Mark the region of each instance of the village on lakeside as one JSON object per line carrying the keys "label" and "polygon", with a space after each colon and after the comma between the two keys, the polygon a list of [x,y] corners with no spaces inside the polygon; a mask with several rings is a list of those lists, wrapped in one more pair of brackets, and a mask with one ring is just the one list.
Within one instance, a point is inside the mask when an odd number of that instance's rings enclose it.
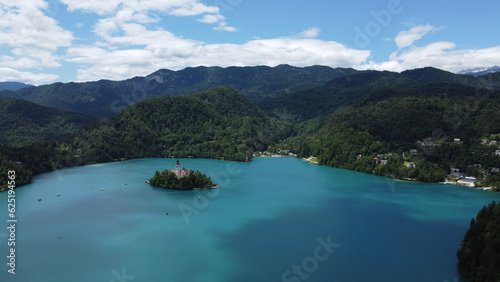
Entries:
{"label": "village on lakeside", "polygon": [[[484,190],[492,190],[492,187],[486,187],[478,186],[479,180],[473,176],[469,176],[465,173],[461,172],[459,168],[450,167],[450,174],[446,175],[441,184],[449,184],[473,187]],[[278,150],[275,152],[271,152],[267,151],[254,153],[254,157],[297,157],[298,155],[288,151]],[[415,169],[417,167],[415,162],[405,160],[407,155],[417,155],[420,151],[417,149],[412,149],[408,152],[402,154],[405,159],[404,166],[411,169]],[[493,154],[500,157],[500,149],[499,142],[495,140],[482,139],[480,143],[486,146],[498,147]],[[372,158],[378,164],[383,165],[387,165],[387,158],[394,155],[394,153],[390,153],[377,154],[377,156]],[[500,173],[500,168],[494,167],[488,168],[488,170],[483,169],[481,164],[473,164],[474,168],[481,171],[483,176],[489,173]],[[442,145],[438,142],[429,139],[422,141],[417,141],[416,144],[425,148],[430,148]],[[320,165],[318,157],[310,156],[301,160]],[[463,143],[459,138],[454,138],[453,143],[458,145]],[[403,179],[406,181],[417,181],[414,179]],[[357,155],[358,158],[364,157],[361,155]]]}

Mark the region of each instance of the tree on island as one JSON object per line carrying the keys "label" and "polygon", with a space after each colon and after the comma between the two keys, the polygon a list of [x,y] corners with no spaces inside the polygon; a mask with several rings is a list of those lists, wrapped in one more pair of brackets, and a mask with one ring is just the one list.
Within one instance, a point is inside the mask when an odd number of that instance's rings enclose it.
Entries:
{"label": "tree on island", "polygon": [[177,160],[176,169],[171,171],[169,170],[165,170],[161,172],[157,171],[153,177],[147,182],[152,185],[168,189],[183,190],[190,190],[198,188],[201,189],[215,188],[216,186],[208,176],[204,174],[199,171],[190,171],[186,169],[180,170],[180,164]]}
{"label": "tree on island", "polygon": [[461,274],[472,281],[500,281],[500,204],[496,204],[494,201],[481,209],[476,218],[471,220],[470,227],[465,236],[457,253],[458,261],[458,268]]}

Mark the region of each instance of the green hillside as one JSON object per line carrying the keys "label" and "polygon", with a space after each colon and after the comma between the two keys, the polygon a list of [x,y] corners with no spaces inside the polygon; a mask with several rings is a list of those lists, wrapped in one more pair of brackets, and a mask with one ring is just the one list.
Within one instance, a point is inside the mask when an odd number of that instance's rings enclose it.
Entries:
{"label": "green hillside", "polygon": [[29,145],[35,143],[57,140],[61,140],[77,131],[87,124],[99,121],[96,118],[73,112],[41,106],[27,101],[9,98],[3,99],[0,98],[0,144],[18,147]]}
{"label": "green hillside", "polygon": [[217,88],[189,96],[179,96],[164,98],[150,98],[135,104],[127,108],[114,117],[92,128],[83,131],[60,146],[59,150],[65,156],[69,156],[74,163],[86,163],[105,162],[122,159],[150,157],[186,157],[209,158],[244,161],[250,159],[254,151],[267,149],[269,145],[273,144],[289,135],[290,126],[284,123],[270,118],[253,104],[244,96],[232,88]]}
{"label": "green hillside", "polygon": [[[500,188],[499,174],[491,171],[500,167],[500,156],[495,154],[500,147],[488,145],[492,141],[500,141],[500,92],[448,84],[425,84],[419,87],[412,85],[406,88],[381,90],[365,96],[347,106],[339,108],[322,124],[304,122],[296,136],[288,139],[280,146],[304,156],[317,156],[321,164],[404,179],[438,182],[444,180],[445,174],[450,172],[450,167],[454,167],[467,174],[482,179],[490,179],[487,184],[494,187]],[[488,144],[480,144],[483,139],[487,140]],[[382,165],[382,160],[388,161]],[[410,163],[415,166],[407,167]]]}
{"label": "green hillside", "polygon": [[291,93],[262,101],[258,105],[271,115],[287,121],[298,122],[331,114],[340,107],[386,99],[395,96],[438,96],[446,93],[453,96],[462,95],[464,91],[469,92],[471,88],[483,87],[483,79],[465,75],[458,75],[433,68],[424,68],[398,73],[383,71],[368,71],[358,72],[336,78],[320,86]]}

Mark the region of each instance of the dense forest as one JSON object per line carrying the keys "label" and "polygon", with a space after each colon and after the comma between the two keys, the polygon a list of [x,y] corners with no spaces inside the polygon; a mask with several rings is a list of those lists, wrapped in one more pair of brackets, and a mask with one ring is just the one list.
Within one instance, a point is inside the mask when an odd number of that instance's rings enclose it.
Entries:
{"label": "dense forest", "polygon": [[271,100],[265,105],[261,105],[270,115],[296,124],[294,135],[272,149],[287,152],[293,152],[302,157],[316,156],[320,164],[403,179],[430,182],[442,182],[453,167],[482,181],[477,184],[500,189],[500,157],[498,153],[500,138],[500,93],[498,89],[498,75],[494,75],[478,80],[468,76],[459,76],[431,68],[426,68],[397,74],[386,72],[363,72],[335,79],[323,86],[286,95]]}
{"label": "dense forest", "polygon": [[[46,86],[24,88],[17,91],[1,91],[0,96],[9,96],[51,103],[67,108],[66,102],[79,110],[102,118],[114,111],[119,112],[108,119],[97,122],[94,118],[66,111],[45,108],[32,103],[15,99],[2,99],[0,114],[7,122],[0,127],[4,147],[0,145],[0,173],[15,167],[20,173],[20,183],[28,183],[34,174],[64,167],[148,157],[192,157],[247,161],[257,152],[292,153],[301,157],[316,156],[320,164],[407,180],[441,182],[453,171],[477,178],[477,184],[500,189],[500,94],[500,72],[484,76],[458,75],[432,68],[417,69],[398,73],[319,67],[299,68],[279,66],[274,68],[264,67],[229,68],[190,68],[180,71],[161,70],[145,78],[136,77],[122,82],[101,81],[88,83],[59,83]],[[136,97],[129,96],[134,84],[147,93]],[[242,91],[227,87],[218,87],[193,94],[192,89],[202,90],[215,85],[230,85]],[[109,105],[118,97],[128,97],[130,101]],[[94,108],[96,102],[103,103]]]}
{"label": "dense forest", "polygon": [[500,205],[493,201],[487,207],[483,207],[475,219],[471,220],[469,229],[466,234],[457,253],[458,261],[458,267],[461,274],[471,281],[492,282],[500,281]]}
{"label": "dense forest", "polygon": [[[18,148],[0,145],[0,175],[6,176],[8,171],[16,171],[16,185],[20,186],[31,182],[33,175],[59,168],[53,162],[53,158],[55,154],[55,144],[41,143]],[[0,191],[6,189],[7,179],[6,177],[0,177]]]}
{"label": "dense forest", "polygon": [[[500,141],[499,135],[492,134],[500,132],[500,100],[496,98],[479,100],[476,108],[467,112],[467,119],[462,119],[461,112],[456,112],[457,108],[466,107],[467,101],[450,98],[420,97],[397,97],[378,102],[374,102],[361,106],[345,107],[335,112],[320,129],[311,134],[301,134],[284,142],[282,147],[295,152],[302,156],[317,156],[321,164],[403,179],[436,182],[443,181],[445,174],[450,172],[450,167],[454,167],[473,176],[480,177],[491,174],[491,170],[500,167],[500,157],[496,153],[498,146],[490,146],[491,141]],[[473,164],[481,164],[481,173],[477,169]],[[488,184],[500,188],[499,182]],[[412,167],[406,167],[404,163],[412,163]],[[481,144],[481,140],[487,140],[488,144]]]}
{"label": "dense forest", "polygon": [[[183,96],[150,98],[132,105],[108,120],[80,127],[80,131],[62,140],[56,140],[17,148],[9,146],[0,146],[0,173],[5,176],[8,170],[16,170],[19,184],[30,183],[33,174],[66,167],[148,157],[189,157],[244,161],[250,161],[255,151],[262,151],[288,137],[292,131],[292,125],[271,118],[240,93],[231,88],[219,87],[189,96]],[[1,187],[5,189],[6,179],[2,178]],[[45,127],[45,131],[49,132],[53,128]],[[22,136],[23,132],[19,131],[17,136]]]}
{"label": "dense forest", "polygon": [[250,160],[254,151],[266,150],[268,146],[277,142],[290,134],[290,125],[271,118],[253,104],[244,96],[233,89],[220,87],[190,96],[178,96],[166,98],[150,98],[135,104],[110,119],[83,131],[58,146],[57,150],[76,163],[84,163],[107,162],[124,159],[151,157],[173,157],[177,158],[190,157],[245,161]]}
{"label": "dense forest", "polygon": [[0,144],[16,147],[21,147],[37,143],[57,140],[61,140],[75,133],[86,125],[100,121],[97,118],[65,110],[41,106],[31,102],[12,98],[0,99]]}

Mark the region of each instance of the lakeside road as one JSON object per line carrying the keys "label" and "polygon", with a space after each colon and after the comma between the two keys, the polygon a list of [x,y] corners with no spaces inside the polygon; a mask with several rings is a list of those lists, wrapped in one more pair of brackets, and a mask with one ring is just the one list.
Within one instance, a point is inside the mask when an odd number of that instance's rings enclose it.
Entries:
{"label": "lakeside road", "polygon": [[303,158],[301,159],[307,162],[313,163],[314,164],[318,164],[319,166],[319,162],[317,157],[310,156],[309,158]]}
{"label": "lakeside road", "polygon": [[[480,190],[489,191],[493,191],[492,187],[476,187],[473,182],[455,182],[447,180],[443,181],[445,182],[439,182],[437,183],[444,184],[450,184],[460,186],[466,186],[471,188],[475,188]],[[311,156],[307,158],[302,158],[302,160],[311,163],[319,165],[319,162],[317,157]],[[395,180],[405,182],[417,182],[416,180],[406,179],[400,179],[392,178]]]}

